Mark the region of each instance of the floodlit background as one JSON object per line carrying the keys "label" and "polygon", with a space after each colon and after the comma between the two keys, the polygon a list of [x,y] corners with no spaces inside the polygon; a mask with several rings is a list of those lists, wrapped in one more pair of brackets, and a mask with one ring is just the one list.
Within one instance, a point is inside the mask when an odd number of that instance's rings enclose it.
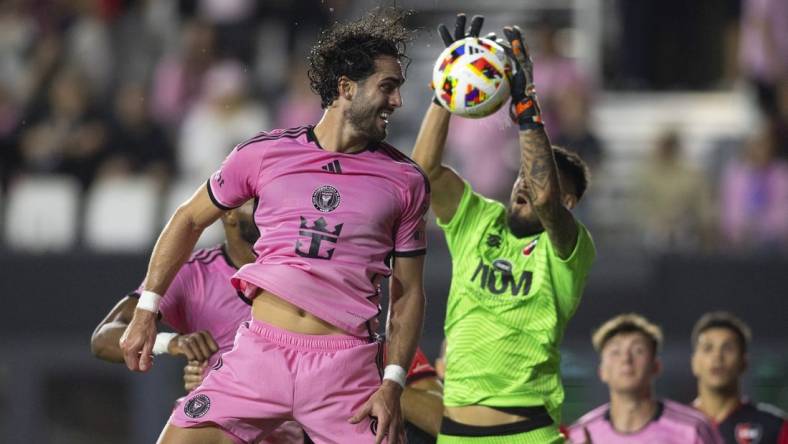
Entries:
{"label": "floodlit background", "polygon": [[[0,442],[18,443],[141,443],[154,441],[181,390],[180,359],[159,358],[150,374],[140,375],[93,358],[89,350],[90,333],[108,310],[143,278],[153,241],[175,207],[205,181],[235,144],[263,130],[317,122],[322,112],[307,83],[305,58],[320,29],[338,20],[358,17],[381,3],[415,9],[409,23],[421,31],[409,50],[411,61],[403,91],[404,107],[393,115],[389,141],[408,154],[432,95],[428,86],[433,62],[443,47],[435,30],[438,23],[453,25],[456,12],[486,15],[483,33],[519,23],[534,53],[536,83],[551,140],[581,153],[593,169],[593,184],[577,213],[593,233],[599,253],[581,306],[566,332],[562,365],[567,394],[565,421],[604,401],[607,393],[595,376],[596,360],[588,338],[594,326],[624,311],[639,311],[666,329],[665,370],[656,387],[661,394],[688,403],[695,393],[688,362],[690,326],[705,311],[727,308],[749,322],[755,333],[745,391],[754,398],[788,408],[788,85],[788,3],[783,0],[438,0],[389,2],[293,0],[6,0],[0,4],[0,296]],[[501,114],[477,121],[454,119],[445,159],[485,195],[506,198],[518,166],[516,132]],[[431,359],[439,352],[451,264],[441,232],[432,226],[427,268],[428,312],[422,346]],[[199,243],[204,247],[220,241],[222,232],[214,226]]]}

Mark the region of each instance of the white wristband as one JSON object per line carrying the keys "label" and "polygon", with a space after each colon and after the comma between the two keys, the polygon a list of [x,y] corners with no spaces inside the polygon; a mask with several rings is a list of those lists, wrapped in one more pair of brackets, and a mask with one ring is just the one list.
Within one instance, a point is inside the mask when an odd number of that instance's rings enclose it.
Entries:
{"label": "white wristband", "polygon": [[169,343],[179,334],[175,333],[166,332],[162,332],[157,334],[152,351],[154,355],[159,355],[168,353],[168,349]]}
{"label": "white wristband", "polygon": [[404,388],[406,384],[406,379],[407,373],[404,368],[398,365],[387,365],[384,370],[383,380],[391,380],[397,383]]}
{"label": "white wristband", "polygon": [[144,290],[140,295],[136,308],[144,310],[153,312],[154,313],[158,313],[159,305],[161,298],[161,296],[152,291]]}

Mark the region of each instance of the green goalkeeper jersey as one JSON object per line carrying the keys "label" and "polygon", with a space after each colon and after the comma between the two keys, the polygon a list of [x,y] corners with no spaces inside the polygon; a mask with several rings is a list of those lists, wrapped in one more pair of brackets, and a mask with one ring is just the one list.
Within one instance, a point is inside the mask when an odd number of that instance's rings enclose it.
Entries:
{"label": "green goalkeeper jersey", "polygon": [[453,218],[447,222],[438,220],[438,225],[444,230],[452,259],[453,270],[445,323],[445,334],[447,342],[444,402],[446,406],[482,405],[496,407],[545,406],[556,423],[560,425],[560,410],[564,395],[559,373],[559,347],[565,327],[578,306],[588,271],[595,256],[595,246],[586,228],[578,222],[578,241],[571,255],[565,261],[557,256],[546,233],[518,239],[509,232],[506,223],[506,208],[502,204],[475,193],[466,181],[463,195]]}

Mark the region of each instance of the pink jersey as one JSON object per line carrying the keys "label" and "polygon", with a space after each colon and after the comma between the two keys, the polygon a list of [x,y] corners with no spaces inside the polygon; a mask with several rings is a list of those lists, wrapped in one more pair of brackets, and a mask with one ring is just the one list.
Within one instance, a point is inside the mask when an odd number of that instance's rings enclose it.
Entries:
{"label": "pink jersey", "polygon": [[256,203],[254,216],[261,235],[255,246],[257,262],[241,267],[231,282],[251,299],[259,289],[265,289],[355,336],[367,336],[371,330],[366,323],[379,313],[380,281],[391,274],[388,262],[392,256],[417,256],[425,253],[425,216],[429,201],[429,185],[425,175],[411,160],[388,144],[377,143],[354,155],[323,150],[317,142],[311,126],[263,133],[236,147],[208,182],[208,190],[215,204],[222,209],[236,208],[253,197]]}
{"label": "pink jersey", "polygon": [[690,407],[668,400],[663,400],[658,405],[657,413],[653,419],[639,431],[631,433],[625,433],[619,432],[614,429],[610,420],[609,403],[590,411],[569,428],[569,437],[571,442],[577,444],[586,442],[585,429],[594,443],[619,444],[629,443],[650,444],[722,444],[723,442],[718,433],[700,412]]}
{"label": "pink jersey", "polygon": [[[211,356],[207,369],[210,369],[220,356],[232,348],[236,332],[240,324],[251,317],[250,306],[230,284],[230,280],[237,269],[231,262],[222,245],[215,247],[196,251],[178,272],[161,301],[160,310],[163,321],[181,335],[203,330],[209,331],[219,347],[219,351]],[[142,284],[137,292],[142,290]]]}

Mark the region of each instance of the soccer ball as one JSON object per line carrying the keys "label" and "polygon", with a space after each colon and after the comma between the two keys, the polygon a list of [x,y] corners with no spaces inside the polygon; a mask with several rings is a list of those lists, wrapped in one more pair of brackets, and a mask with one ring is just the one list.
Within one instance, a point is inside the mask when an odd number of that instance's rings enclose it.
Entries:
{"label": "soccer ball", "polygon": [[487,116],[498,110],[510,96],[510,87],[507,75],[511,69],[511,65],[503,47],[491,40],[484,38],[467,37],[456,41],[442,52],[433,69],[433,85],[436,91],[436,96],[441,105],[452,113],[463,117],[478,118]]}

